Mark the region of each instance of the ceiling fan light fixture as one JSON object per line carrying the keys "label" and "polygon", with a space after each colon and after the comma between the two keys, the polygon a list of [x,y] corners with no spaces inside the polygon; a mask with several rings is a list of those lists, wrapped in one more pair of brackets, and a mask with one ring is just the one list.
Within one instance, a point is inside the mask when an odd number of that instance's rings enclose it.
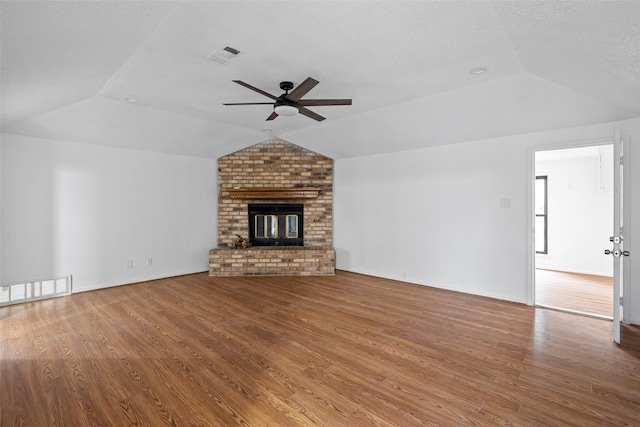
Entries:
{"label": "ceiling fan light fixture", "polygon": [[288,105],[284,104],[285,105],[277,105],[274,107],[274,111],[279,115],[286,116],[292,116],[297,115],[299,111],[297,107],[292,105]]}

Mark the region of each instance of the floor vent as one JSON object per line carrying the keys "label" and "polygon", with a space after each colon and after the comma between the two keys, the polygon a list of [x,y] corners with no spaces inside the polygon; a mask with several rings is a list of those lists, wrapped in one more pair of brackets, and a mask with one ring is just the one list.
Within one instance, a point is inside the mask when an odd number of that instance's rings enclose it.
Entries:
{"label": "floor vent", "polygon": [[24,282],[8,285],[0,285],[0,306],[22,303],[39,300],[57,297],[61,296],[70,295],[72,291],[72,284],[71,275],[59,278]]}

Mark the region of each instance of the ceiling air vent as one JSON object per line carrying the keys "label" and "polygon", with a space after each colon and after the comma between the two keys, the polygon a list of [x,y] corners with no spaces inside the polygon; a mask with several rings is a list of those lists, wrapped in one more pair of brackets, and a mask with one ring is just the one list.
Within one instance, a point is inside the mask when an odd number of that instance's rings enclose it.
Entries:
{"label": "ceiling air vent", "polygon": [[214,62],[221,64],[225,64],[240,54],[240,51],[231,47],[227,46],[221,49],[220,49],[213,54],[209,59]]}

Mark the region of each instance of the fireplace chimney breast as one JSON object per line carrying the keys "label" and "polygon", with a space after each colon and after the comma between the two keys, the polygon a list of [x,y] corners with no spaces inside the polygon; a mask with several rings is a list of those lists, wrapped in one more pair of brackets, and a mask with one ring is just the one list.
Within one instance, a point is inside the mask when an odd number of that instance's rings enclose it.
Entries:
{"label": "fireplace chimney breast", "polygon": [[[335,267],[335,252],[333,248],[333,160],[327,157],[279,139],[273,139],[246,148],[218,159],[218,237],[217,248],[210,250],[210,275],[333,275]],[[292,212],[261,213],[249,220],[249,207],[257,204],[276,205],[303,205],[302,212],[294,217]],[[250,241],[252,247],[241,249],[233,249],[233,243],[238,235]],[[259,239],[268,239],[269,246],[260,246]]]}

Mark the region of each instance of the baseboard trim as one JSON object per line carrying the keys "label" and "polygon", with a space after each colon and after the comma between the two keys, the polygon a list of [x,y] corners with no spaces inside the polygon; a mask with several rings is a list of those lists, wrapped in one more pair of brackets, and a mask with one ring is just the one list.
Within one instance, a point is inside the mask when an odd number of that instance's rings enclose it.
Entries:
{"label": "baseboard trim", "polygon": [[169,274],[158,275],[136,278],[126,281],[118,282],[114,282],[87,287],[84,287],[79,289],[74,286],[73,293],[77,293],[97,290],[120,286],[128,285],[150,281],[164,279],[186,275],[193,274],[204,273],[208,273],[208,270],[200,270],[196,271],[190,271],[180,272]]}
{"label": "baseboard trim", "polygon": [[359,274],[382,278],[401,282],[414,284],[462,293],[507,301],[529,305],[525,299],[520,300],[520,299],[508,297],[500,294],[484,292],[469,292],[468,290],[449,285],[430,282],[420,281],[413,279],[402,278],[391,275],[383,275],[362,270],[340,268],[336,268],[337,271],[341,270]]}

